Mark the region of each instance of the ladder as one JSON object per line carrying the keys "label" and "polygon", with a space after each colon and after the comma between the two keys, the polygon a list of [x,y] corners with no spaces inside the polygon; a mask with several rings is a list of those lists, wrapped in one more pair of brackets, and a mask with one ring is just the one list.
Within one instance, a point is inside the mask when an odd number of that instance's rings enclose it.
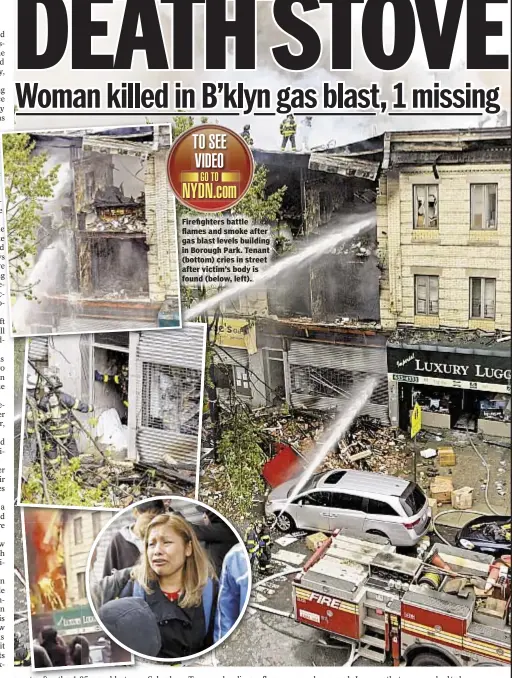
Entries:
{"label": "ladder", "polygon": [[363,656],[376,662],[384,663],[387,657],[386,650],[385,619],[385,614],[381,615],[377,614],[377,610],[384,610],[386,602],[370,599],[366,593],[365,599],[362,603],[361,630],[361,635],[359,641],[358,655]]}

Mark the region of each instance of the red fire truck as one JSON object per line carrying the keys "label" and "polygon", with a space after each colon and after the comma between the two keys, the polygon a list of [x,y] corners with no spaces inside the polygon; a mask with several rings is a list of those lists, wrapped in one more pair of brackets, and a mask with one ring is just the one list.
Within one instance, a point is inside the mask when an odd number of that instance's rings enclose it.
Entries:
{"label": "red fire truck", "polygon": [[322,543],[293,582],[294,615],[297,622],[326,631],[332,636],[356,645],[358,655],[383,663],[391,659],[394,665],[425,666],[497,666],[510,664],[511,629],[510,622],[510,560],[497,561],[491,556],[440,544],[426,550],[420,558],[397,554],[395,547],[383,543],[378,537],[363,541],[339,533],[335,534]]}

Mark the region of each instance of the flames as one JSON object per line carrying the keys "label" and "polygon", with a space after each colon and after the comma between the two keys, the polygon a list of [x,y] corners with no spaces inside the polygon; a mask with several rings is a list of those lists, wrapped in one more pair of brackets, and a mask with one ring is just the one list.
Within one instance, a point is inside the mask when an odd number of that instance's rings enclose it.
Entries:
{"label": "flames", "polygon": [[24,516],[27,548],[28,574],[32,615],[59,609],[65,609],[67,605],[66,584],[66,575],[63,545],[63,528],[64,516],[62,510],[40,509],[25,509]]}

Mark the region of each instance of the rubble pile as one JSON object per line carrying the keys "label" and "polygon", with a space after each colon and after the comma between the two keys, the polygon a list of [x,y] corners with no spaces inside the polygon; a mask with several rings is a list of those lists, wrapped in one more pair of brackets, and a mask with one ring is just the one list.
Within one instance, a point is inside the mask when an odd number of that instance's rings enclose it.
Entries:
{"label": "rubble pile", "polygon": [[98,218],[86,225],[86,231],[95,232],[113,232],[136,233],[144,233],[146,229],[146,225],[145,220],[136,215],[126,214],[116,219],[104,219]]}
{"label": "rubble pile", "polygon": [[411,458],[406,448],[407,442],[405,435],[395,430],[385,426],[378,420],[367,416],[361,416],[356,420],[343,440],[338,443],[339,450],[331,453],[322,466],[319,471],[328,470],[336,468],[352,468],[399,476],[408,476],[410,471]]}

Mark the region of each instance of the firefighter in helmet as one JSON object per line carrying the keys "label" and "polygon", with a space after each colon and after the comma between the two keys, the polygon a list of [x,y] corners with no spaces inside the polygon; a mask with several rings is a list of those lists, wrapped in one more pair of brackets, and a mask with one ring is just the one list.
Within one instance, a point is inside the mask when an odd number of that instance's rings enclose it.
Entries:
{"label": "firefighter in helmet", "polygon": [[293,114],[288,114],[285,119],[281,122],[280,129],[280,133],[282,137],[281,150],[284,151],[287,145],[288,141],[290,141],[292,151],[296,151],[296,140],[297,124]]}
{"label": "firefighter in helmet", "polygon": [[78,450],[74,434],[74,418],[73,411],[84,413],[92,412],[93,408],[61,390],[62,384],[55,374],[45,378],[44,395],[39,404],[40,415],[39,419],[44,427],[46,433],[44,437],[46,457],[52,467],[61,461],[62,454],[65,449],[70,457],[78,457]]}
{"label": "firefighter in helmet", "polygon": [[252,147],[254,142],[253,141],[251,134],[251,128],[249,124],[245,124],[241,136],[248,145]]}
{"label": "firefighter in helmet", "polygon": [[18,632],[14,632],[14,667],[31,667],[31,660],[30,651],[22,641],[21,634]]}
{"label": "firefighter in helmet", "polygon": [[271,552],[271,539],[269,531],[263,522],[259,522],[247,528],[244,539],[245,545],[250,557],[251,568],[257,563],[260,573],[266,573],[270,570]]}
{"label": "firefighter in helmet", "polygon": [[128,411],[129,404],[128,397],[129,375],[128,364],[122,364],[119,370],[116,370],[114,374],[100,373],[97,369],[95,372],[95,380],[105,384],[113,384],[118,391],[124,406]]}

